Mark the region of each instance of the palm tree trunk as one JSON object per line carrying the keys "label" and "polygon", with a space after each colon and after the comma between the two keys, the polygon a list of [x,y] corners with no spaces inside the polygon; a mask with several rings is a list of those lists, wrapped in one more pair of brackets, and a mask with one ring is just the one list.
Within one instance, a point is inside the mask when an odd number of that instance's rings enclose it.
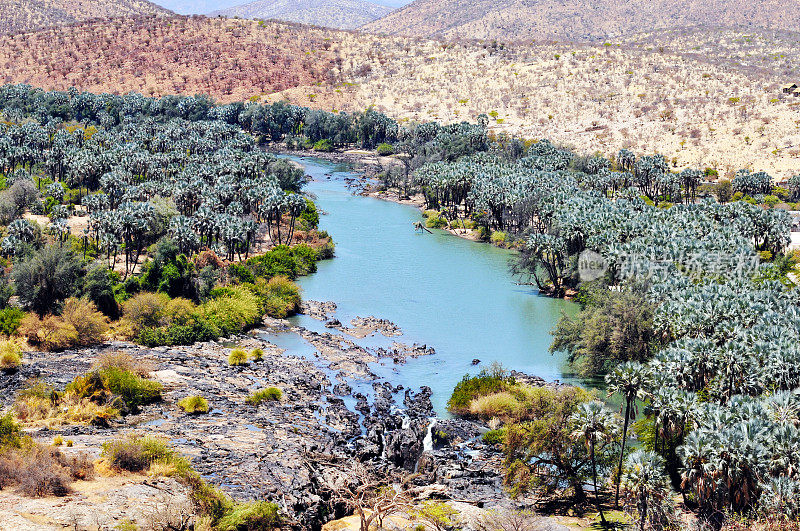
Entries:
{"label": "palm tree trunk", "polygon": [[590,448],[592,469],[593,483],[595,498],[596,506],[600,514],[601,521],[605,526],[605,520],[603,512],[601,506],[599,498],[599,492],[597,486],[597,474],[596,470],[595,447],[595,439],[593,433],[590,439]]}
{"label": "palm tree trunk", "polygon": [[648,509],[647,498],[643,493],[640,497],[640,517],[639,530],[644,531],[647,519],[647,513]]}
{"label": "palm tree trunk", "polygon": [[626,398],[625,418],[624,420],[623,433],[618,469],[616,484],[614,507],[619,508],[619,498],[621,479],[621,474],[627,437],[627,432],[629,424],[629,417],[631,405],[631,401]]}

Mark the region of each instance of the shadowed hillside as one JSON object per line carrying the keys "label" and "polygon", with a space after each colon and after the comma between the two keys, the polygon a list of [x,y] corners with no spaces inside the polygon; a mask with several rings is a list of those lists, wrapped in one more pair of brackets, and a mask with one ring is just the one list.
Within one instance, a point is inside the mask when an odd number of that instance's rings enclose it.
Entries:
{"label": "shadowed hillside", "polygon": [[229,17],[237,17],[249,19],[274,19],[326,27],[345,29],[354,29],[391,13],[394,9],[362,0],[259,0],[248,4],[210,13],[212,17],[218,15]]}
{"label": "shadowed hillside", "polygon": [[639,32],[704,25],[727,27],[797,30],[800,26],[800,3],[775,0],[655,0],[648,2],[633,0],[617,0],[601,2],[593,0],[482,0],[417,0],[407,6],[363,27],[364,31],[409,36],[478,39],[496,39],[505,41],[554,39],[563,40],[595,40]]}
{"label": "shadowed hillside", "polygon": [[168,10],[144,0],[0,0],[0,33],[13,33],[33,30],[46,27],[69,24],[91,19],[140,15],[158,15],[171,14]]}

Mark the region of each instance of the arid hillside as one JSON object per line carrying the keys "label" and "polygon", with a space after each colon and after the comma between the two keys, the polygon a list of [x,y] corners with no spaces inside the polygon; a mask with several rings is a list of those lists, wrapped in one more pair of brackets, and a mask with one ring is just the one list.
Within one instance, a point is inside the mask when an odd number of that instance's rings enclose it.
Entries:
{"label": "arid hillside", "polygon": [[335,68],[335,54],[325,50],[331,44],[324,41],[324,33],[288,24],[259,24],[255,22],[197,17],[174,17],[166,19],[143,17],[82,24],[38,32],[4,37],[0,41],[0,73],[6,82],[25,82],[39,87],[66,89],[72,86],[89,91],[123,93],[134,91],[149,95],[209,93],[222,101],[242,100],[296,86],[328,81]]}
{"label": "arid hillside", "polygon": [[141,15],[167,15],[169,11],[146,0],[0,0],[0,34],[13,33],[38,29],[52,26],[69,24],[92,19]]}
{"label": "arid hillside", "polygon": [[599,2],[594,0],[470,0],[417,0],[407,6],[379,20],[364,26],[365,31],[394,35],[456,39],[495,39],[505,41],[556,40],[595,40],[646,31],[699,26],[736,27],[746,30],[759,28],[793,30],[800,28],[800,3],[775,0],[656,0],[645,2],[634,0],[616,0]]}
{"label": "arid hillside", "polygon": [[659,32],[596,44],[544,43],[507,46],[470,43],[449,44],[416,38],[388,37],[275,22],[177,17],[110,21],[0,38],[0,81],[24,82],[50,89],[78,88],[119,93],[135,91],[150,95],[207,93],[221,101],[286,99],[296,104],[333,110],[361,110],[370,105],[400,120],[454,122],[489,114],[491,130],[531,138],[549,138],[583,152],[614,153],[625,146],[639,153],[661,152],[677,167],[713,165],[724,174],[746,166],[785,178],[800,171],[800,99],[782,92],[781,86],[791,81],[800,84],[800,34],[775,31],[689,30]]}
{"label": "arid hillside", "polygon": [[333,28],[346,29],[354,29],[391,13],[393,9],[385,6],[361,0],[258,0],[247,4],[211,13],[210,16],[219,16],[266,20],[273,19]]}
{"label": "arid hillside", "polygon": [[787,178],[800,170],[800,98],[783,93],[781,87],[788,82],[800,83],[800,41],[798,35],[778,32],[694,31],[651,34],[640,38],[597,45],[581,44],[544,44],[498,47],[393,38],[367,40],[350,35],[341,50],[352,50],[343,59],[345,83],[325,92],[322,87],[301,87],[274,96],[300,104],[347,110],[372,106],[402,120],[473,121],[479,113],[489,114],[491,130],[535,138],[549,138],[583,152],[614,153],[625,146],[639,153],[661,152],[677,167],[714,167],[725,175],[745,166]]}

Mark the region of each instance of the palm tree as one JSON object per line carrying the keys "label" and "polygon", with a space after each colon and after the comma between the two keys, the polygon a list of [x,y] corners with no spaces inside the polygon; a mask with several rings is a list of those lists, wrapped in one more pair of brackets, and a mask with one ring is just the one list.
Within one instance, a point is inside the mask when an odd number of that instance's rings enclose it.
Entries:
{"label": "palm tree", "polygon": [[609,396],[616,394],[621,395],[624,400],[624,420],[620,454],[616,482],[614,505],[618,508],[621,478],[629,421],[635,419],[638,411],[636,404],[646,380],[647,372],[639,363],[626,362],[618,366],[607,375],[605,379],[608,385]]}
{"label": "palm tree", "polygon": [[598,442],[613,440],[616,430],[616,420],[611,412],[607,410],[601,402],[600,401],[583,402],[578,409],[570,418],[573,428],[573,436],[584,439],[589,449],[592,469],[592,475],[596,506],[600,514],[602,525],[607,524],[600,503],[597,479],[596,449]]}
{"label": "palm tree", "polygon": [[644,531],[648,518],[652,519],[654,505],[659,503],[667,497],[669,492],[667,478],[663,472],[664,466],[664,459],[652,452],[637,450],[627,458],[625,468],[625,474],[622,478],[627,490],[635,497],[637,511],[639,515],[639,530]]}

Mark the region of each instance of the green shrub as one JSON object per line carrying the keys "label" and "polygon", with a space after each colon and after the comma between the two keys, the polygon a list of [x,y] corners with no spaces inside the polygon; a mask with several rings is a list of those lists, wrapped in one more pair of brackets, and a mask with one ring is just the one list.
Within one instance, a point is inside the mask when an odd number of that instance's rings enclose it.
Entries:
{"label": "green shrub", "polygon": [[774,208],[776,204],[780,203],[780,199],[775,195],[766,195],[764,198],[764,204],[770,208]]}
{"label": "green shrub", "polygon": [[264,402],[279,401],[282,397],[282,393],[280,389],[274,387],[270,387],[251,394],[246,400],[246,403],[251,405],[258,406]]}
{"label": "green shrub", "polygon": [[229,365],[234,366],[243,366],[247,364],[248,357],[246,351],[240,348],[236,348],[231,351],[229,355],[228,360]]}
{"label": "green shrub", "polygon": [[284,245],[279,245],[272,250],[262,255],[248,259],[246,263],[252,270],[255,276],[269,279],[277,275],[285,276],[293,280],[298,277],[298,263],[293,253],[289,247]]}
{"label": "green shrub", "polygon": [[136,412],[140,406],[150,404],[161,400],[162,385],[158,382],[148,380],[137,375],[131,371],[115,367],[110,367],[99,371],[107,388],[115,395],[121,397],[128,407]]}
{"label": "green shrub", "polygon": [[231,277],[241,283],[255,283],[255,277],[250,269],[244,265],[240,264],[232,264],[228,266],[228,272]]}
{"label": "green shrub", "polygon": [[147,469],[152,463],[157,461],[181,463],[175,453],[162,438],[150,436],[130,436],[126,438],[114,440],[107,442],[102,445],[101,457],[107,461],[110,467],[119,470],[133,472],[140,472]]}
{"label": "green shrub", "polygon": [[262,530],[271,530],[279,527],[281,523],[278,506],[273,503],[262,501],[243,504],[238,504],[217,523],[216,530],[223,531]]}
{"label": "green shrub", "polygon": [[298,264],[297,271],[298,276],[304,276],[316,272],[317,270],[316,262],[318,261],[318,252],[306,244],[299,244],[292,248],[292,252]]}
{"label": "green shrub", "polygon": [[490,239],[491,243],[495,245],[501,246],[507,243],[509,239],[507,233],[502,231],[495,231],[491,234]]}
{"label": "green shrub", "polygon": [[305,244],[300,244],[293,247],[280,245],[263,255],[251,258],[246,263],[256,277],[262,277],[268,279],[277,276],[283,276],[293,280],[300,276],[306,275],[316,271],[316,262],[321,259],[319,252]]}
{"label": "green shrub", "polygon": [[263,361],[264,352],[263,349],[259,348],[254,348],[250,353],[250,358],[255,362],[259,362]]}
{"label": "green shrub", "polygon": [[315,151],[322,152],[332,152],[334,148],[330,140],[326,139],[322,139],[313,144],[313,148]]}
{"label": "green shrub", "polygon": [[447,409],[452,413],[460,415],[468,415],[470,412],[470,402],[475,398],[504,390],[509,382],[506,376],[498,371],[491,373],[483,370],[480,374],[474,377],[467,375],[457,384],[447,404]]}
{"label": "green shrub", "polygon": [[335,245],[332,241],[328,241],[321,246],[316,249],[317,260],[325,260],[333,258],[335,255]]}
{"label": "green shrub", "polygon": [[298,312],[300,308],[301,299],[299,287],[288,279],[284,277],[277,276],[272,278],[266,283],[261,283],[257,284],[256,289],[262,302],[264,313],[269,316],[275,318],[284,318]]}
{"label": "green shrub", "polygon": [[482,439],[483,442],[488,445],[498,445],[503,444],[506,432],[505,428],[500,428],[498,429],[490,430],[483,434]]}
{"label": "green shrub", "polygon": [[448,224],[447,220],[441,216],[438,212],[434,211],[426,211],[427,215],[426,223],[426,227],[440,229],[446,227]]}
{"label": "green shrub", "polygon": [[111,319],[115,320],[119,318],[120,310],[114,290],[119,274],[109,270],[103,265],[98,265],[89,270],[85,278],[83,290],[83,294],[87,297],[94,303],[98,310]]}
{"label": "green shrub", "polygon": [[10,340],[2,340],[0,343],[0,370],[5,371],[13,371],[19,368],[22,363],[22,348],[16,341]]}
{"label": "green shrub", "polygon": [[194,263],[184,254],[180,253],[178,247],[174,241],[168,238],[162,238],[156,244],[152,260],[148,260],[142,267],[142,273],[140,279],[141,287],[146,290],[162,292],[172,297],[185,297],[195,299],[197,295],[196,288],[196,271]]}
{"label": "green shrub", "polygon": [[5,449],[11,447],[19,447],[21,443],[22,432],[19,424],[14,419],[13,414],[9,413],[4,416],[0,417],[0,449]]}
{"label": "green shrub", "polygon": [[190,345],[199,342],[211,340],[220,337],[220,330],[204,318],[200,316],[194,316],[187,324],[173,324],[167,327],[147,328],[143,329],[136,337],[136,343],[149,347],[180,345]]}
{"label": "green shrub", "polygon": [[185,412],[188,414],[201,414],[208,413],[211,409],[206,399],[200,396],[190,396],[184,398],[178,402],[178,406]]}
{"label": "green shrub", "polygon": [[47,245],[14,267],[12,274],[17,295],[25,307],[36,312],[40,317],[57,309],[61,301],[75,294],[83,272],[83,267],[79,259],[70,250],[54,245]]}
{"label": "green shrub", "polygon": [[21,310],[17,308],[6,308],[0,311],[0,334],[7,336],[15,335],[18,330],[25,313]]}
{"label": "green shrub", "polygon": [[393,155],[395,151],[393,145],[386,143],[382,143],[377,146],[377,151],[378,155],[385,156]]}
{"label": "green shrub", "polygon": [[319,224],[319,213],[314,203],[310,200],[306,198],[306,207],[301,213],[298,219],[299,225],[302,230],[310,231],[317,228]]}
{"label": "green shrub", "polygon": [[169,296],[163,293],[141,292],[128,299],[123,305],[123,316],[131,325],[135,334],[145,328],[151,328],[161,326],[165,310],[170,300]]}
{"label": "green shrub", "polygon": [[[121,288],[124,293],[130,296],[137,294],[141,291],[141,284],[139,278],[134,276],[130,276],[122,283]],[[127,297],[124,298],[127,299]]]}
{"label": "green shrub", "polygon": [[161,400],[162,384],[138,376],[134,371],[115,366],[103,367],[76,378],[66,386],[65,391],[73,394],[79,398],[85,398],[99,404],[105,403],[113,396],[119,397],[131,411],[137,412],[141,406],[153,403]]}
{"label": "green shrub", "polygon": [[476,227],[476,223],[472,220],[467,219],[463,220],[461,219],[457,219],[451,222],[451,227],[455,229],[473,229]]}
{"label": "green shrub", "polygon": [[244,287],[234,287],[218,293],[212,300],[206,302],[198,308],[200,316],[218,329],[220,334],[226,336],[236,333],[259,323],[263,315],[261,311],[258,297],[250,290]]}

